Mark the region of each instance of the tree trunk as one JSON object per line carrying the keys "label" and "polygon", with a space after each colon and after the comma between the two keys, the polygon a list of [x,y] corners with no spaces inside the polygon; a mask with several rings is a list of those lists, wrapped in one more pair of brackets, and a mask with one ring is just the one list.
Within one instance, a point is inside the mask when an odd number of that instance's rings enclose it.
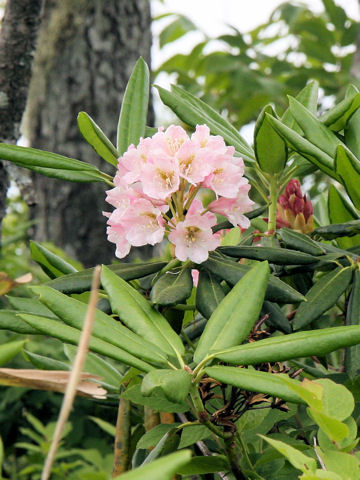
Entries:
{"label": "tree trunk", "polygon": [[[42,0],[7,0],[0,35],[0,142],[15,143],[19,136],[19,126],[25,107],[31,75],[31,68],[41,13]],[[1,237],[1,222],[5,213],[6,197],[8,186],[8,176],[6,164],[0,161],[0,239]]]}
{"label": "tree trunk", "polygon": [[[114,168],[101,160],[86,143],[78,132],[76,118],[79,111],[85,111],[93,118],[111,140],[115,142],[118,116],[125,87],[135,63],[140,55],[149,63],[151,42],[150,21],[150,8],[148,0],[52,0],[47,2],[37,50],[25,126],[25,130],[33,147],[55,152],[95,164],[108,173],[114,174]],[[114,246],[106,241],[106,220],[101,211],[110,209],[104,202],[106,184],[79,184],[54,180],[35,175],[34,179],[38,200],[33,212],[36,222],[35,239],[41,241],[50,240],[89,267],[100,262],[109,263],[114,257]]]}

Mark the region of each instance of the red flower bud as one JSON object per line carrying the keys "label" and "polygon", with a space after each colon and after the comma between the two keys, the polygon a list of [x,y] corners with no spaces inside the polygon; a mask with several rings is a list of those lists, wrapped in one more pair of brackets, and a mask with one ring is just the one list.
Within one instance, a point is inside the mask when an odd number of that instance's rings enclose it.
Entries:
{"label": "red flower bud", "polygon": [[299,181],[295,179],[291,179],[287,185],[283,194],[279,196],[277,207],[277,227],[281,229],[282,225],[304,233],[309,233],[314,230],[313,211],[313,207],[311,201],[307,200],[305,194],[303,197],[301,190]]}

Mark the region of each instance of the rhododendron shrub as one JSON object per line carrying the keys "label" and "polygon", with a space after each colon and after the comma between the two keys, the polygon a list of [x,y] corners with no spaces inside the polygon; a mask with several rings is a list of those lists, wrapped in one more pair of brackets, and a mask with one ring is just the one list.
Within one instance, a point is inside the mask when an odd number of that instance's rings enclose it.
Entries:
{"label": "rhododendron shrub", "polygon": [[[210,135],[209,127],[198,124],[190,138],[183,127],[172,125],[165,130],[161,128],[152,137],[142,138],[137,146],[131,145],[125,153],[119,158],[117,172],[114,179],[115,188],[107,191],[106,201],[115,207],[112,213],[104,213],[108,218],[107,236],[109,241],[116,244],[116,257],[123,258],[129,253],[131,246],[155,245],[166,237],[174,245],[175,256],[182,261],[190,260],[196,263],[203,263],[208,257],[208,252],[216,249],[220,244],[220,235],[212,230],[217,222],[216,213],[225,217],[234,225],[246,230],[250,225],[250,220],[243,214],[251,210],[254,203],[249,197],[250,184],[244,176],[244,163],[242,159],[234,156],[235,149],[226,145],[224,139],[218,135]],[[206,206],[202,203],[201,196],[203,189],[211,190],[217,199]]]}

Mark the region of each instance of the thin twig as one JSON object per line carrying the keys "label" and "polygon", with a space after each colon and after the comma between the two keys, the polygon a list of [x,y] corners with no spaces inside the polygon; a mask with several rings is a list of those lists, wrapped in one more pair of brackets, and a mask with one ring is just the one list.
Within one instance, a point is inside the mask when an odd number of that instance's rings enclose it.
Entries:
{"label": "thin twig", "polygon": [[47,480],[50,476],[52,467],[58,446],[63,430],[65,424],[72,408],[77,388],[85,361],[88,349],[91,334],[95,316],[95,312],[98,299],[98,291],[100,283],[101,266],[97,266],[94,270],[92,282],[91,293],[87,311],[77,350],[69,380],[64,396],[53,438],[45,463],[42,473],[41,480]]}

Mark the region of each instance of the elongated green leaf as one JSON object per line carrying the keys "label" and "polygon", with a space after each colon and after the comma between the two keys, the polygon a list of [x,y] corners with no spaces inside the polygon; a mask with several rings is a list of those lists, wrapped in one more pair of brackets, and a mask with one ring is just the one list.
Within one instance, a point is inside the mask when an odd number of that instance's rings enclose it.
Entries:
{"label": "elongated green leaf", "polygon": [[[171,480],[174,474],[186,465],[191,459],[191,450],[182,450],[158,459],[150,463],[121,475],[121,480]],[[120,476],[114,478],[120,480]]]}
{"label": "elongated green leaf", "polygon": [[82,171],[69,169],[50,168],[40,167],[34,166],[30,164],[25,164],[18,162],[12,162],[21,167],[27,168],[35,172],[51,178],[56,178],[62,180],[81,183],[103,182],[109,185],[113,186],[111,177],[99,171],[88,171],[86,170]]}
{"label": "elongated green leaf", "polygon": [[360,468],[359,459],[353,454],[340,451],[326,451],[322,453],[322,459],[325,465],[326,470],[337,474],[344,480],[352,480],[360,478]]}
{"label": "elongated green leaf", "polygon": [[137,449],[141,449],[154,448],[161,439],[167,432],[177,426],[181,423],[173,423],[171,424],[159,424],[152,428],[143,435],[138,442],[136,446]]}
{"label": "elongated green leaf", "polygon": [[284,169],[287,159],[287,148],[285,143],[281,136],[279,136],[272,126],[268,123],[266,113],[272,116],[277,117],[271,105],[267,105],[262,111],[259,116],[255,126],[254,137],[254,147],[256,158],[261,170],[264,172],[272,174],[279,173]]}
{"label": "elongated green leaf", "polygon": [[[276,397],[295,403],[305,404],[304,400],[301,398],[286,385],[281,379],[282,374],[275,374],[243,368],[222,366],[214,366],[212,367],[206,367],[205,370],[206,374],[215,379],[226,384],[235,386],[245,390],[267,394]],[[300,385],[300,382],[290,379],[290,381]]]}
{"label": "elongated green leaf", "polygon": [[331,177],[337,180],[340,179],[333,167],[333,161],[332,157],[293,130],[288,127],[272,116],[268,116],[268,120],[274,128],[285,140],[288,146],[326,173]]}
{"label": "elongated green leaf", "polygon": [[243,246],[231,246],[229,247],[219,247],[218,251],[226,255],[237,258],[247,258],[257,260],[265,260],[280,265],[304,265],[314,263],[319,259],[306,253],[283,248],[269,247]]}
{"label": "elongated green leaf", "polygon": [[360,191],[359,187],[360,177],[360,161],[353,157],[346,149],[341,146],[339,146],[336,151],[335,166],[336,173],[339,177],[340,181],[344,186],[350,198],[354,204],[357,209],[360,209]]}
{"label": "elongated green leaf", "polygon": [[[243,265],[226,258],[215,253],[210,253],[208,260],[202,264],[202,267],[219,277],[234,285],[252,268],[247,265]],[[303,295],[302,295],[280,279],[270,274],[268,285],[265,296],[267,300],[279,303],[292,303],[304,301]]]}
{"label": "elongated green leaf", "polygon": [[196,25],[186,16],[177,14],[175,20],[169,24],[160,32],[159,38],[160,50],[165,45],[174,41],[180,38],[190,31],[197,29]]}
{"label": "elongated green leaf", "polygon": [[[315,115],[317,111],[318,96],[318,92],[319,84],[317,81],[311,81],[297,94],[296,99],[308,109],[311,113]],[[287,126],[300,133],[300,129],[294,119],[291,113],[289,108],[287,108],[282,117],[282,122]]]}
{"label": "elongated green leaf", "polygon": [[[360,157],[360,142],[359,138],[360,114],[359,108],[351,117],[347,123],[346,127],[344,131],[345,142],[347,147],[352,151],[354,155],[358,158]],[[358,94],[360,98],[360,93]]]}
{"label": "elongated green leaf", "polygon": [[77,269],[60,257],[49,250],[45,247],[38,243],[30,240],[30,248],[32,260],[38,263],[47,274],[52,278],[56,278],[63,275],[77,272]]}
{"label": "elongated green leaf", "polygon": [[292,328],[290,323],[285,314],[277,304],[269,301],[265,301],[261,312],[261,316],[267,315],[266,322],[267,325],[288,334],[292,332]]}
{"label": "elongated green leaf", "polygon": [[[73,293],[80,293],[90,290],[94,268],[90,268],[76,273],[67,275],[53,280],[46,283],[46,285],[50,286],[64,293],[72,294]],[[114,273],[127,281],[144,277],[157,272],[163,268],[166,264],[166,262],[147,262],[145,263],[140,263],[136,264],[130,263],[123,263],[106,266]]]}
{"label": "elongated green leaf", "polygon": [[307,411],[309,416],[318,424],[321,429],[329,438],[331,440],[335,442],[340,441],[346,438],[349,432],[347,425],[334,418],[329,416],[322,412],[312,409],[308,408]]}
{"label": "elongated green leaf", "polygon": [[[348,147],[352,150],[351,146],[348,142],[347,137],[347,131],[349,127],[349,119],[353,117],[360,105],[360,94],[354,91],[348,96],[329,110],[319,119],[323,124],[327,126],[332,130],[337,132],[343,130],[345,127],[345,142]],[[356,151],[353,152],[356,154]]]}
{"label": "elongated green leaf", "polygon": [[199,424],[201,425],[190,425],[182,429],[181,440],[178,448],[184,448],[194,444],[197,442],[205,439],[211,437],[211,433],[207,426]]}
{"label": "elongated green leaf", "polygon": [[[95,353],[88,352],[83,369],[83,371],[96,375],[102,378],[102,383],[105,383],[108,390],[110,386],[111,387],[118,392],[123,378],[119,371],[115,368],[108,362]],[[66,344],[64,347],[64,352],[70,361],[72,366],[76,355],[77,349],[74,345]]]}
{"label": "elongated green leaf", "polygon": [[258,435],[277,450],[286,457],[289,462],[297,469],[301,470],[303,472],[309,472],[307,471],[315,472],[317,464],[315,459],[307,456],[295,448],[281,441],[277,440],[261,435]]}
{"label": "elongated green leaf", "polygon": [[[94,337],[98,338],[146,361],[155,365],[162,365],[166,364],[165,358],[160,353],[153,344],[135,334],[130,330],[100,310],[96,310],[95,319],[92,333]],[[88,306],[84,303],[61,293],[54,289],[46,286],[40,286],[38,287],[32,287],[32,291],[39,296],[39,300],[67,324],[80,330],[82,329]]]}
{"label": "elongated green leaf", "polygon": [[322,277],[316,282],[306,295],[307,302],[301,303],[298,309],[293,322],[293,329],[296,330],[304,327],[316,319],[334,305],[339,297],[346,289],[351,281],[352,275],[351,268],[345,268],[339,267]]}
{"label": "elongated green leaf", "polygon": [[188,410],[190,406],[186,403],[178,403],[170,402],[163,394],[161,390],[155,390],[153,395],[150,397],[145,397],[141,392],[141,386],[138,384],[134,386],[127,389],[121,396],[121,398],[124,398],[136,404],[147,406],[151,407],[153,410],[161,412],[184,412]]}
{"label": "elongated green leaf", "polygon": [[[19,317],[32,327],[43,334],[48,335],[63,341],[74,345],[78,345],[81,333],[78,329],[66,325],[53,319],[27,314],[22,314],[18,313]],[[90,342],[90,350],[97,353],[101,354],[130,366],[134,367],[141,371],[147,372],[153,369],[154,367],[123,350],[97,338],[92,338]]]}
{"label": "elongated green leaf", "polygon": [[14,357],[21,351],[23,347],[26,342],[26,340],[16,340],[14,341],[8,342],[1,345],[0,346],[0,366],[4,365]]}
{"label": "elongated green leaf", "polygon": [[187,465],[179,469],[178,472],[183,475],[198,475],[210,473],[214,473],[222,471],[229,471],[229,465],[227,460],[225,456],[221,455],[217,455],[215,456],[206,456],[193,457]]}
{"label": "elongated green leaf", "polygon": [[191,384],[192,376],[184,370],[163,369],[161,370],[154,370],[148,373],[143,379],[141,389],[142,394],[149,397],[155,389],[160,388],[167,399],[172,402],[176,403],[180,403],[184,402],[188,394]]}
{"label": "elongated green leaf", "polygon": [[245,162],[252,164],[254,163],[254,155],[251,148],[247,145],[246,141],[242,138],[236,129],[211,107],[188,92],[176,86],[172,86],[172,91],[165,90],[161,87],[157,86],[162,102],[174,111],[179,118],[190,126],[194,127],[198,124],[206,124],[213,135],[221,135],[227,144],[235,147],[235,150],[243,157]]}
{"label": "elongated green leaf", "polygon": [[[330,185],[328,197],[328,209],[329,217],[331,224],[341,224],[341,223],[359,219],[359,217],[355,211],[352,207],[342,195],[334,185]],[[337,242],[340,248],[346,249],[360,244],[360,235],[355,235],[355,236],[343,238],[338,238]],[[359,223],[359,234],[360,232],[360,221]]]}
{"label": "elongated green leaf", "polygon": [[347,222],[339,224],[333,224],[322,227],[319,227],[312,232],[312,236],[316,237],[320,237],[327,240],[335,239],[345,237],[352,237],[356,235],[360,234],[360,219],[354,220]]}
{"label": "elongated green leaf", "polygon": [[176,352],[183,353],[184,348],[180,338],[170,326],[166,320],[161,314],[151,307],[150,303],[138,292],[132,287],[110,270],[104,266],[102,270],[102,284],[104,288],[108,293],[113,312],[119,315],[120,319],[131,329],[141,337],[153,343],[166,353],[175,356]]}
{"label": "elongated green leaf", "polygon": [[[0,309],[0,329],[9,330],[13,332],[24,334],[38,334],[38,330],[32,327],[22,320],[18,315],[19,311],[10,310],[4,309]],[[27,313],[26,311],[22,313]]]}
{"label": "elongated green leaf", "polygon": [[149,71],[146,62],[140,57],[135,66],[126,88],[123,100],[118,124],[117,135],[117,149],[121,155],[126,151],[131,144],[138,145],[140,138],[145,135],[146,120],[148,108],[149,94]]}
{"label": "elongated green leaf", "polygon": [[[24,351],[25,356],[37,369],[52,370],[71,370],[71,365],[61,361],[25,350]],[[88,373],[94,373],[92,372],[88,372],[88,370],[83,369]]]}
{"label": "elongated green leaf", "polygon": [[234,287],[221,302],[211,316],[200,339],[194,354],[194,361],[198,363],[202,361],[211,350],[224,349],[240,343],[246,339],[259,316],[264,299],[269,275],[269,268],[267,262],[262,262],[251,269]]}
{"label": "elongated green leaf", "polygon": [[[346,315],[346,325],[353,325],[360,326],[360,272],[358,268],[353,275],[353,284],[350,296],[348,301]],[[360,346],[358,343],[357,345],[346,349],[345,356],[345,367],[346,371],[350,377],[354,377],[359,375],[360,363]]]}
{"label": "elongated green leaf", "polygon": [[77,160],[57,154],[32,148],[0,143],[0,158],[4,159],[28,168],[35,166],[43,168],[66,170],[71,170],[81,172],[99,172],[96,166]]}
{"label": "elongated green leaf", "polygon": [[[29,313],[37,315],[44,316],[51,318],[58,319],[58,317],[49,309],[35,298],[23,297],[18,297],[6,296],[10,304],[14,309],[19,311],[22,313]],[[17,312],[13,312],[16,314]]]}
{"label": "elongated green leaf", "polygon": [[196,293],[196,307],[201,314],[206,318],[209,318],[225,296],[225,294],[218,280],[212,273],[202,269],[199,274],[199,278]]}
{"label": "elongated green leaf", "polygon": [[301,233],[287,228],[282,228],[278,231],[281,238],[285,245],[289,248],[300,251],[306,253],[310,255],[321,255],[325,253],[325,249],[318,243],[313,240],[307,235]]}
{"label": "elongated green leaf", "polygon": [[282,336],[277,336],[242,345],[221,351],[216,353],[216,358],[230,363],[242,365],[252,365],[259,364],[263,362],[273,362],[286,360],[315,355],[322,356],[335,350],[360,343],[360,325],[345,327],[336,327],[310,331],[298,332]]}
{"label": "elongated green leaf", "polygon": [[180,269],[174,270],[169,270],[157,280],[152,289],[150,298],[153,303],[165,306],[172,305],[184,302],[191,294],[193,286],[193,282],[190,268]]}
{"label": "elongated green leaf", "polygon": [[331,157],[335,156],[336,149],[338,145],[343,144],[334,133],[321,122],[315,116],[293,97],[289,97],[289,107],[292,114],[296,121],[304,132],[304,135],[307,140]]}
{"label": "elongated green leaf", "polygon": [[93,148],[99,156],[112,165],[117,166],[117,160],[119,156],[119,153],[97,124],[94,121],[86,112],[79,112],[77,119],[78,127],[82,135],[85,139]]}

